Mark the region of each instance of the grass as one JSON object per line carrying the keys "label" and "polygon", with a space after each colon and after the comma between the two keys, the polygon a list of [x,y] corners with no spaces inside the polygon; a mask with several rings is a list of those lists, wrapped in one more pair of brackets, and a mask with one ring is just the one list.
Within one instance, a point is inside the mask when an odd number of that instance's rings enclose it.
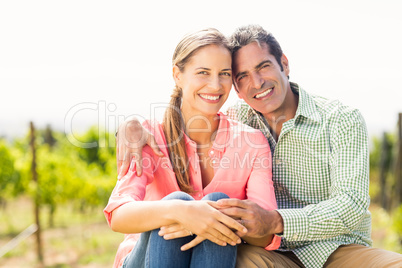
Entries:
{"label": "grass", "polygon": [[[114,257],[119,244],[123,239],[123,235],[111,231],[106,222],[101,207],[87,211],[83,214],[73,207],[68,205],[64,205],[59,207],[54,216],[54,227],[49,227],[49,214],[47,210],[43,209],[41,215],[42,237],[45,267],[111,267],[113,263]],[[32,203],[26,198],[22,198],[14,201],[9,201],[5,209],[0,210],[0,248],[22,231],[34,222]],[[0,259],[0,267],[40,267],[36,257],[36,243],[34,234],[32,235]]]}
{"label": "grass", "polygon": [[[71,267],[100,268],[112,266],[115,254],[119,244],[123,239],[123,235],[111,231],[104,218],[101,207],[90,210],[83,213],[69,205],[61,205],[54,215],[54,227],[50,228],[48,224],[49,216],[47,209],[42,209],[41,218],[45,268],[64,268]],[[9,202],[5,209],[0,207],[0,248],[34,222],[32,203],[28,198],[20,198]],[[402,246],[393,226],[392,216],[375,204],[370,207],[372,214],[372,230],[373,246],[397,252],[402,253]],[[0,267],[42,267],[37,263],[35,239],[34,235],[24,241],[0,259]]]}

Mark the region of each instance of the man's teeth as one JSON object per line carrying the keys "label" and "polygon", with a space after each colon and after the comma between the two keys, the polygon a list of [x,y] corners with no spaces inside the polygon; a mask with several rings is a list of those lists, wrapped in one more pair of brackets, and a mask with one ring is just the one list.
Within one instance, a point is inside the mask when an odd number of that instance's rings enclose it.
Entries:
{"label": "man's teeth", "polygon": [[220,96],[219,95],[215,96],[208,95],[200,94],[201,97],[205,99],[211,100],[215,100],[219,99]]}
{"label": "man's teeth", "polygon": [[272,90],[273,89],[269,89],[261,93],[256,95],[255,98],[260,98],[265,96],[269,94]]}

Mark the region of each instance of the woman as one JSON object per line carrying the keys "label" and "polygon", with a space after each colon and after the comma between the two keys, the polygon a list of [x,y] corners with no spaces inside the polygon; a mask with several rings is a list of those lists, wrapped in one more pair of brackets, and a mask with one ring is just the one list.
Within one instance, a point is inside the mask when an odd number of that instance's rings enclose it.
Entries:
{"label": "woman", "polygon": [[[115,267],[120,267],[124,263],[123,267],[150,267],[234,267],[236,258],[236,244],[241,242],[239,236],[248,243],[272,249],[279,248],[280,238],[271,236],[254,239],[247,237],[247,231],[241,224],[241,219],[233,219],[220,212],[214,201],[224,198],[250,199],[266,209],[276,209],[276,204],[271,177],[271,156],[266,138],[260,132],[229,120],[219,111],[229,95],[232,83],[231,70],[231,54],[225,37],[216,29],[207,29],[185,36],[177,46],[173,58],[173,76],[176,86],[162,124],[146,121],[143,126],[153,133],[166,158],[156,157],[150,148],[145,147],[143,154],[143,173],[138,177],[135,171],[135,161],[132,162],[128,173],[118,180],[104,212],[110,226],[115,231],[127,234],[116,255]],[[138,233],[142,233],[138,242]]]}

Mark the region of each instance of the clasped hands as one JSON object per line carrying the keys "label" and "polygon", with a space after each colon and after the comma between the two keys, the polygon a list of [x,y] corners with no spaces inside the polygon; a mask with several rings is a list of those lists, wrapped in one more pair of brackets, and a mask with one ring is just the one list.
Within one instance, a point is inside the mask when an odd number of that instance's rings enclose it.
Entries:
{"label": "clasped hands", "polygon": [[[275,211],[268,211],[262,208],[257,204],[249,200],[229,199],[222,199],[216,202],[210,201],[194,201],[190,214],[184,219],[178,219],[178,222],[170,225],[162,227],[158,234],[168,240],[189,236],[194,234],[197,235],[193,240],[181,247],[183,251],[194,247],[206,239],[224,247],[226,244],[235,245],[241,243],[242,239],[249,243],[259,246],[265,247],[271,241],[273,232]],[[206,203],[210,208],[205,215],[201,209]]]}
{"label": "clasped hands", "polygon": [[[183,237],[196,235],[196,237],[190,242],[182,246],[180,249],[184,251],[194,247],[207,239],[219,245],[224,246],[228,244],[234,246],[237,244],[241,243],[241,237],[244,237],[248,231],[246,227],[240,223],[244,221],[236,217],[231,217],[224,214],[225,206],[220,205],[220,201],[216,202],[212,201],[193,201],[191,205],[190,213],[180,219],[175,223],[168,226],[164,226],[160,228],[159,235],[168,240],[175,239]],[[209,208],[205,207],[206,204]]]}

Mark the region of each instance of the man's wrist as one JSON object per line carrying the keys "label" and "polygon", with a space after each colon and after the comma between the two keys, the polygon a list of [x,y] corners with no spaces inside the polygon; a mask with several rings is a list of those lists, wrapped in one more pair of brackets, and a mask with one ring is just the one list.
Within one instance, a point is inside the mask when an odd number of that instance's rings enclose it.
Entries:
{"label": "man's wrist", "polygon": [[284,228],[284,224],[282,216],[280,215],[278,211],[274,210],[273,212],[275,213],[274,222],[274,233],[277,235],[283,235]]}

